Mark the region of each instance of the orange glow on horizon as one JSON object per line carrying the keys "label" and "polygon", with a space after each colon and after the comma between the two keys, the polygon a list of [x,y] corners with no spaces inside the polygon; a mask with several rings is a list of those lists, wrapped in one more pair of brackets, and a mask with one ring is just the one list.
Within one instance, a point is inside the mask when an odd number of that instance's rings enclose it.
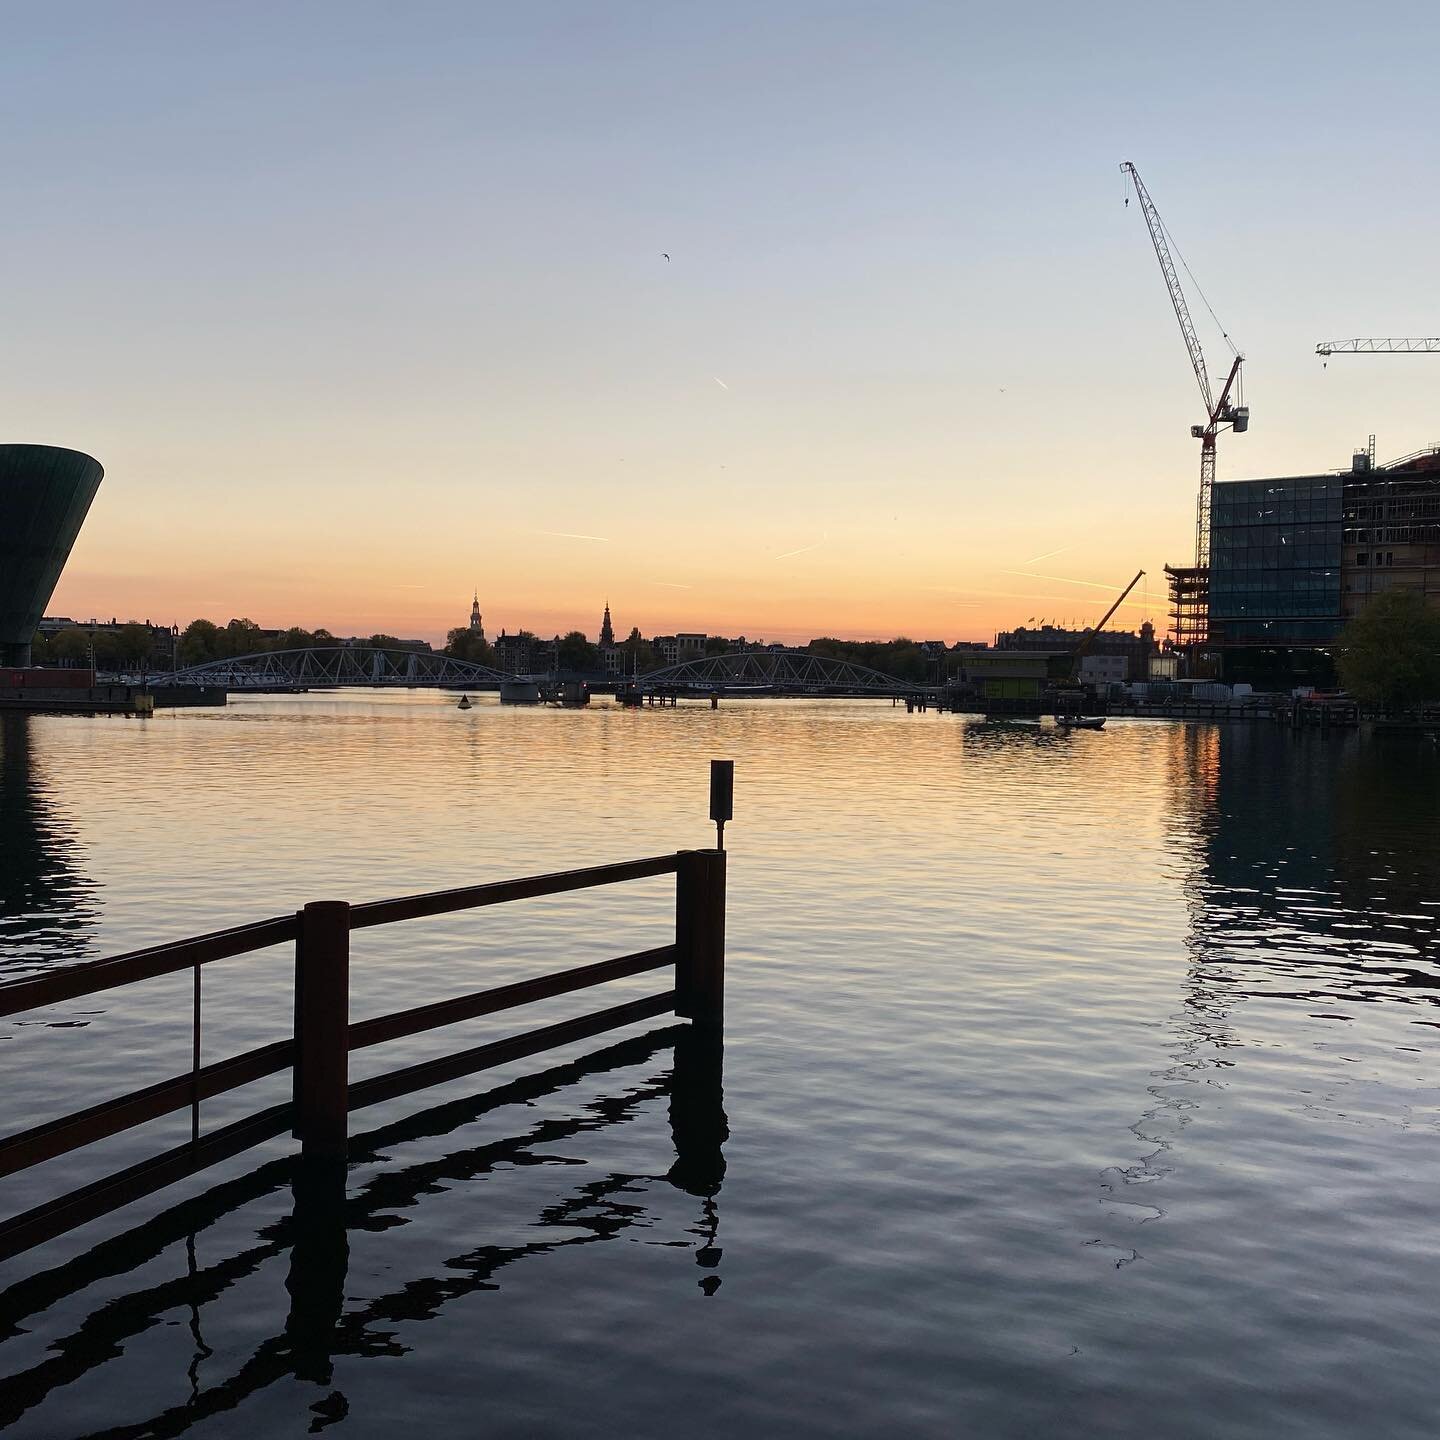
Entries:
{"label": "orange glow on horizon", "polygon": [[[578,629],[594,640],[607,598],[620,639],[636,625],[645,636],[690,631],[768,641],[803,642],[823,636],[861,640],[886,640],[896,638],[990,641],[998,631],[1044,622],[1081,627],[1095,623],[1109,602],[1090,603],[1082,592],[1063,595],[1054,584],[1038,590],[932,587],[923,592],[911,587],[872,606],[845,595],[806,601],[802,596],[769,606],[758,595],[742,606],[734,596],[717,595],[709,605],[690,587],[597,586],[593,596],[562,597],[531,586],[529,599],[479,596],[487,636],[527,629],[545,637]],[[120,618],[184,625],[200,617],[222,625],[232,618],[249,618],[264,628],[323,628],[339,636],[385,633],[441,644],[450,629],[468,624],[471,589],[436,597],[426,585],[393,585],[356,597],[339,585],[332,596],[309,586],[291,588],[256,579],[253,584],[188,583],[92,572],[77,565],[66,571],[47,612],[80,620]],[[1118,610],[1111,626],[1133,629],[1147,618],[1164,634],[1163,605],[1131,597]],[[1121,588],[1097,582],[1079,582],[1114,592]]]}

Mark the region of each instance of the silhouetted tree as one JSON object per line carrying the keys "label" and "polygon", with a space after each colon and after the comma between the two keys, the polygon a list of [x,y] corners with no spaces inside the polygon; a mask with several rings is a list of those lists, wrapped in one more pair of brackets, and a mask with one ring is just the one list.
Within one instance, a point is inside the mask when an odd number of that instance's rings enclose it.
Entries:
{"label": "silhouetted tree", "polygon": [[621,647],[625,657],[624,668],[626,674],[644,674],[651,670],[658,668],[659,661],[653,646],[641,634],[638,627],[634,627]]}
{"label": "silhouetted tree", "polygon": [[271,640],[267,648],[277,651],[284,651],[316,648],[317,644],[328,643],[334,639],[324,632],[317,632],[325,637],[325,641],[319,641],[316,634],[299,627],[289,627]]}
{"label": "silhouetted tree", "polygon": [[466,625],[448,631],[444,652],[455,658],[492,667],[496,666],[496,657],[492,646]]}
{"label": "silhouetted tree", "polygon": [[183,631],[179,645],[179,658],[182,665],[194,665],[222,657],[220,630],[217,625],[207,619],[194,619]]}
{"label": "silhouetted tree", "polygon": [[154,647],[153,635],[149,626],[136,623],[124,625],[115,637],[115,650],[120,668],[131,670],[144,667],[148,661]]}
{"label": "silhouetted tree", "polygon": [[582,672],[593,672],[600,668],[600,656],[598,647],[590,642],[582,632],[572,631],[557,640],[557,663],[560,669]]}
{"label": "silhouetted tree", "polygon": [[48,649],[50,663],[84,664],[89,658],[89,638],[85,632],[75,627],[68,627],[51,638]]}
{"label": "silhouetted tree", "polygon": [[222,654],[227,657],[241,656],[264,650],[266,647],[259,632],[260,628],[256,622],[247,618],[232,618],[226,626],[221,640]]}
{"label": "silhouetted tree", "polygon": [[827,637],[812,640],[807,648],[813,653],[869,667],[899,679],[919,683],[926,679],[928,669],[925,654],[917,643],[904,637],[882,642],[850,641]]}
{"label": "silhouetted tree", "polygon": [[1339,674],[1345,689],[1361,702],[1383,706],[1389,712],[1440,697],[1440,612],[1429,605],[1423,595],[1413,591],[1394,589],[1378,594],[1345,628],[1340,637]]}

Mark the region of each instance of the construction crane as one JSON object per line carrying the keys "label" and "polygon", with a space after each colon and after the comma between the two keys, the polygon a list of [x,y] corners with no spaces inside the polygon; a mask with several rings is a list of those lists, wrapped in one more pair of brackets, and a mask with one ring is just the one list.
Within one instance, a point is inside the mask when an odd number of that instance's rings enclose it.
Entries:
{"label": "construction crane", "polygon": [[1440,338],[1430,337],[1426,338],[1362,338],[1322,342],[1316,346],[1316,354],[1325,359],[1336,354],[1388,354],[1411,353],[1440,353]]}
{"label": "construction crane", "polygon": [[1095,627],[1087,629],[1072,651],[1072,680],[1078,679],[1083,658],[1089,651],[1095,639],[1146,573],[1142,568],[1123,590]]}
{"label": "construction crane", "polygon": [[1210,502],[1216,466],[1216,436],[1227,425],[1242,434],[1248,427],[1249,409],[1239,402],[1242,396],[1241,372],[1243,359],[1221,327],[1234,358],[1217,400],[1214,394],[1208,369],[1171,252],[1167,231],[1149,194],[1132,162],[1126,161],[1119,167],[1130,179],[1146,222],[1203,400],[1207,418],[1203,425],[1191,425],[1191,435],[1201,441],[1200,485],[1197,506],[1196,541],[1196,570],[1208,570]]}

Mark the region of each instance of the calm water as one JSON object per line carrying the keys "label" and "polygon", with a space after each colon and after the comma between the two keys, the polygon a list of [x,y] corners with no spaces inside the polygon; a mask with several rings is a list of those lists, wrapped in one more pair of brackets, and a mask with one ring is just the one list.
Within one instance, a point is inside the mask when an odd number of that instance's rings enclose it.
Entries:
{"label": "calm water", "polygon": [[[1440,760],[1418,744],[1119,721],[1099,736],[980,724],[866,704],[760,702],[646,714],[453,707],[443,696],[264,699],[141,721],[4,718],[0,798],[0,973],[6,977],[339,897],[353,901],[706,844],[706,760],[737,760],[723,1097],[675,1071],[675,1030],[655,1022],[361,1113],[342,1224],[312,1223],[281,1139],[6,1264],[0,1276],[0,1420],[16,1435],[420,1435],[1433,1436],[1440,1408],[1437,1063],[1440,985]],[[354,1018],[668,940],[670,889],[654,881],[357,934]],[[9,1131],[189,1067],[189,979],[180,976],[0,1024],[0,1130]],[[287,1034],[290,960],[277,951],[206,968],[206,1060]],[[0,1209],[11,1214],[185,1138],[182,1115],[0,1182]],[[640,980],[356,1054],[359,1076],[660,987]],[[283,1098],[280,1077],[206,1103],[207,1127]]]}

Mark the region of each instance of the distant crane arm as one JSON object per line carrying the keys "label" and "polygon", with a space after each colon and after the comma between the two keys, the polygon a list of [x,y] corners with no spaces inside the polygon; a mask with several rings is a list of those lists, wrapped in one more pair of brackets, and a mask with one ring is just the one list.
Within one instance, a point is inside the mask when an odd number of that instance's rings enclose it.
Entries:
{"label": "distant crane arm", "polygon": [[1072,656],[1077,667],[1081,659],[1089,650],[1096,636],[1100,633],[1146,572],[1142,568],[1124,589],[1095,627],[1086,631],[1075,647]]}
{"label": "distant crane arm", "polygon": [[1328,357],[1335,354],[1428,353],[1440,353],[1440,337],[1422,338],[1360,338],[1322,342],[1316,346],[1317,356]]}
{"label": "distant crane arm", "polygon": [[1214,415],[1215,409],[1210,381],[1202,350],[1159,214],[1133,163],[1122,162],[1121,168],[1130,178],[1149,232],[1205,405],[1207,417]]}

